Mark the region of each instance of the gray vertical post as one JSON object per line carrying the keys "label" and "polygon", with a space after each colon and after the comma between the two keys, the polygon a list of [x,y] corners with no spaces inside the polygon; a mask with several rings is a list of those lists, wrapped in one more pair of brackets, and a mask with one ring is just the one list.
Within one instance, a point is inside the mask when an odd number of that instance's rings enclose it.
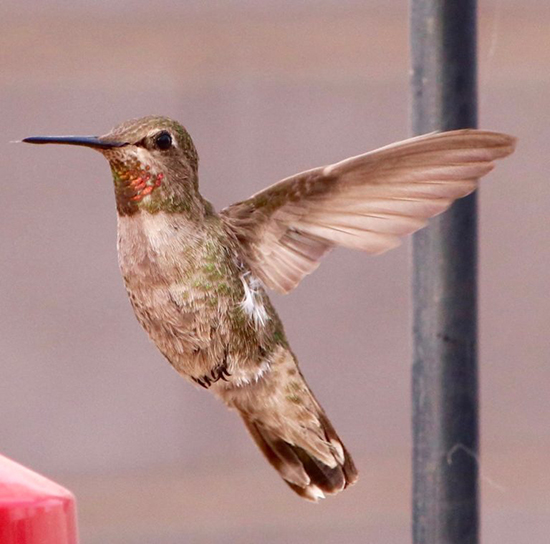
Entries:
{"label": "gray vertical post", "polygon": [[[456,202],[449,211],[431,221],[431,225],[413,236],[413,290],[414,354],[412,375],[413,403],[413,539],[415,544],[469,544],[478,542],[478,486],[476,457],[478,449],[477,334],[476,266],[477,250],[476,194]],[[412,0],[411,17],[413,128],[415,134],[477,126],[476,69],[476,0]]]}

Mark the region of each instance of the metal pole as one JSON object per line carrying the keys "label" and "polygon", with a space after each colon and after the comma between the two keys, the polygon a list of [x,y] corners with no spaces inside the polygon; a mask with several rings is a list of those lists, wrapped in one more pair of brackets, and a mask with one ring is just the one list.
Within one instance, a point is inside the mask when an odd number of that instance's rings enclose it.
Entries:
{"label": "metal pole", "polygon": [[[413,288],[414,354],[412,375],[413,409],[413,543],[418,544],[470,544],[478,542],[478,484],[477,463],[478,441],[477,332],[477,290],[476,279],[477,245],[476,194],[455,203],[449,211],[431,221],[430,226],[413,236]],[[476,0],[411,0],[411,18],[413,129],[415,134],[477,126],[476,65]]]}

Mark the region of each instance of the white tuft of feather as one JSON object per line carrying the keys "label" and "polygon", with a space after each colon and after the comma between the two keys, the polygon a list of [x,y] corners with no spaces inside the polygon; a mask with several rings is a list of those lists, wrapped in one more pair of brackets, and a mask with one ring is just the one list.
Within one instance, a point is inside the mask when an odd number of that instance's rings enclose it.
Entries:
{"label": "white tuft of feather", "polygon": [[267,373],[271,370],[271,362],[264,360],[253,370],[247,368],[243,369],[233,369],[230,381],[232,387],[233,386],[240,387],[256,383]]}
{"label": "white tuft of feather", "polygon": [[240,304],[243,310],[253,321],[256,327],[263,326],[267,323],[269,317],[262,300],[261,294],[259,290],[261,286],[260,280],[252,275],[250,272],[246,272],[240,278],[244,288],[244,297]]}
{"label": "white tuft of feather", "polygon": [[344,464],[345,460],[345,456],[343,448],[341,444],[341,443],[334,439],[331,439],[330,441],[331,447],[332,445],[334,455],[338,463],[343,464]]}
{"label": "white tuft of feather", "polygon": [[319,499],[323,499],[325,498],[325,494],[324,493],[319,487],[314,484],[310,484],[306,489],[306,492],[309,498],[315,502],[318,502]]}

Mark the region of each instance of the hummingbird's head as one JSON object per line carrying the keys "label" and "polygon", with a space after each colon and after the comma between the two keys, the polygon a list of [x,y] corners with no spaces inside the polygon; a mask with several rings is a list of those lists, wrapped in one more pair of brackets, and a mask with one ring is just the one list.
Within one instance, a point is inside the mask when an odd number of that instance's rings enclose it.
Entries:
{"label": "hummingbird's head", "polygon": [[188,211],[197,204],[198,188],[198,156],[191,137],[182,125],[166,117],[149,116],[128,121],[117,126],[104,136],[94,137],[65,136],[59,137],[36,137],[24,138],[24,142],[41,144],[50,143],[86,146],[97,150],[103,154],[109,162],[112,171],[118,212],[123,215],[130,215],[143,208],[150,212],[163,211]]}

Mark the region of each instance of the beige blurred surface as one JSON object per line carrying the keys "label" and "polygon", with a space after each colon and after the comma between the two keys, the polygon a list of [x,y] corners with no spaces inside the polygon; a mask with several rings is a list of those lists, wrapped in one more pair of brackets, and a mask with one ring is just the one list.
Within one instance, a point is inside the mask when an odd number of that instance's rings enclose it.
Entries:
{"label": "beige blurred surface", "polygon": [[[0,423],[1,451],[70,487],[77,494],[83,544],[136,544],[285,542],[356,543],[407,542],[410,522],[410,348],[408,244],[377,259],[338,250],[289,297],[274,297],[304,373],[357,461],[362,476],[354,488],[317,506],[298,501],[261,458],[238,420],[210,396],[185,384],[154,349],[133,317],[117,270],[114,202],[108,164],[90,150],[16,145],[7,142],[36,134],[99,134],[124,119],[157,112],[180,119],[193,135],[201,157],[202,192],[219,207],[245,197],[269,183],[300,170],[330,162],[400,139],[409,134],[407,4],[357,1],[161,2],[153,8],[146,2],[59,2],[4,2],[0,19],[0,66],[2,195],[0,312],[1,336]],[[546,542],[550,531],[549,327],[550,209],[550,5],[546,2],[484,1],[480,19],[480,124],[519,136],[518,152],[486,179],[481,192],[480,333],[483,541],[487,543]]]}

